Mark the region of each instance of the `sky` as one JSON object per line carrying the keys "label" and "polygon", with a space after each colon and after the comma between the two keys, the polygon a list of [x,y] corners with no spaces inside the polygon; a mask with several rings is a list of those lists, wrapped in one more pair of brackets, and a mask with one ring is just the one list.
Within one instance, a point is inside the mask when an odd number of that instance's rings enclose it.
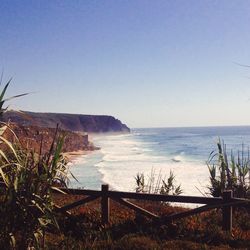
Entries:
{"label": "sky", "polygon": [[12,77],[11,85],[8,91],[9,96],[31,91],[29,95],[9,102],[10,108],[30,111],[112,115],[119,119],[130,127],[165,127],[250,125],[250,68],[238,65],[250,65],[250,0],[236,0],[131,0],[112,0],[32,1],[13,1],[0,0],[0,68],[3,73],[3,83]]}

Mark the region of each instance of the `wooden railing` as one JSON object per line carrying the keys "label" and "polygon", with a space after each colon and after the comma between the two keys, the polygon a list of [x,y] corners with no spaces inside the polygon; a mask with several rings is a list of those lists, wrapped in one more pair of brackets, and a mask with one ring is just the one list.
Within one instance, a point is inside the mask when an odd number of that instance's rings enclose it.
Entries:
{"label": "wooden railing", "polygon": [[[231,190],[224,191],[222,197],[207,197],[187,196],[177,195],[179,196],[171,195],[154,194],[140,193],[128,192],[110,191],[108,185],[101,185],[101,191],[80,189],[63,189],[66,193],[74,195],[83,195],[87,197],[66,205],[57,209],[60,212],[65,212],[78,206],[85,204],[94,200],[101,197],[101,213],[102,223],[105,224],[109,223],[110,217],[110,199],[111,199],[135,211],[154,220],[159,220],[163,223],[167,223],[173,220],[182,218],[193,215],[216,208],[222,208],[222,224],[223,230],[230,231],[232,230],[232,207],[241,205],[245,205],[249,206],[250,200],[246,199],[234,198]],[[203,206],[178,213],[161,217],[130,202],[126,199],[139,200],[170,202],[187,203],[206,204]]]}

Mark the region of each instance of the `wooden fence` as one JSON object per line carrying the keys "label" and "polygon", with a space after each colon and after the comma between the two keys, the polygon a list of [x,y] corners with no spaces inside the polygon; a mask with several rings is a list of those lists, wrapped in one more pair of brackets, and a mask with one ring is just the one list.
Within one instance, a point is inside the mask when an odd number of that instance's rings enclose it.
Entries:
{"label": "wooden fence", "polygon": [[[177,195],[179,196],[171,195],[154,194],[140,193],[128,192],[110,191],[108,185],[101,185],[101,191],[80,189],[63,189],[66,193],[74,195],[81,195],[88,196],[77,201],[59,208],[58,209],[59,212],[65,212],[78,206],[85,204],[94,200],[101,197],[101,213],[102,223],[105,224],[109,223],[110,213],[110,199],[111,199],[135,211],[154,220],[159,220],[163,223],[167,223],[172,221],[178,219],[193,215],[206,211],[217,208],[222,208],[222,224],[223,230],[230,231],[232,230],[232,207],[237,206],[250,204],[250,200],[246,199],[234,198],[232,191],[224,191],[222,197],[207,197],[187,196]],[[126,199],[139,200],[155,201],[168,202],[189,203],[200,204],[204,204],[203,206],[178,213],[160,217],[157,215],[134,204]]]}

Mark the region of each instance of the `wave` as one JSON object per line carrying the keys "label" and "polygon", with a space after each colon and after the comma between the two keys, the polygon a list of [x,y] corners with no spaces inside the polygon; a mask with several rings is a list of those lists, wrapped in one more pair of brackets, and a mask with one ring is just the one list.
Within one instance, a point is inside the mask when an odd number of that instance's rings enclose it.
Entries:
{"label": "wave", "polygon": [[168,177],[170,172],[173,171],[176,176],[177,182],[181,184],[184,190],[184,194],[193,194],[197,191],[194,186],[199,184],[199,182],[204,183],[208,175],[203,173],[207,171],[206,165],[198,161],[193,161],[185,155],[185,151],[181,150],[177,151],[176,155],[167,154],[166,149],[162,149],[164,154],[157,154],[152,148],[148,148],[149,143],[140,142],[140,141],[135,140],[132,136],[129,138],[120,137],[118,140],[117,137],[112,137],[111,140],[99,141],[102,148],[101,151],[103,156],[102,161],[96,163],[95,166],[101,174],[102,178],[101,181],[110,185],[114,190],[129,191],[135,191],[135,177],[138,172],[143,173],[149,177],[153,168],[157,172],[161,171],[162,175]]}
{"label": "wave", "polygon": [[[101,150],[79,159],[75,162],[76,166],[72,167],[72,172],[80,180],[80,184],[75,182],[74,187],[84,186],[85,187],[99,190],[102,183],[108,183],[112,189],[124,191],[135,191],[135,177],[138,172],[143,173],[147,179],[152,174],[152,168],[157,176],[160,172],[166,179],[172,170],[176,178],[176,183],[181,185],[184,195],[201,195],[198,189],[206,193],[209,180],[209,174],[208,169],[205,163],[211,150],[216,150],[216,144],[217,136],[208,129],[194,129],[185,131],[185,129],[149,129],[137,130],[130,134],[102,136],[94,137],[94,141],[95,145],[100,146]],[[232,148],[236,150],[241,147],[238,131],[229,132],[225,142],[229,143],[228,150]],[[246,145],[250,145],[250,134],[245,133],[244,141]],[[172,138],[179,135],[179,137]]]}
{"label": "wave", "polygon": [[172,170],[176,178],[176,182],[180,184],[184,190],[184,194],[199,194],[195,188],[195,186],[199,186],[200,190],[204,187],[200,187],[200,183],[207,183],[208,179],[208,171],[205,164],[198,164],[194,162],[190,163],[184,162],[170,162],[172,161],[164,162],[160,161],[156,162],[148,161],[140,162],[142,161],[126,162],[121,161],[111,164],[111,162],[103,161],[96,165],[98,169],[102,175],[102,181],[111,185],[113,189],[117,190],[126,191],[135,191],[135,177],[137,173],[143,173],[147,177],[151,175],[152,169],[155,169],[156,175],[161,172],[162,176],[167,178]]}
{"label": "wave", "polygon": [[171,159],[173,160],[171,161],[176,162],[181,162],[181,159],[178,158],[178,156]]}

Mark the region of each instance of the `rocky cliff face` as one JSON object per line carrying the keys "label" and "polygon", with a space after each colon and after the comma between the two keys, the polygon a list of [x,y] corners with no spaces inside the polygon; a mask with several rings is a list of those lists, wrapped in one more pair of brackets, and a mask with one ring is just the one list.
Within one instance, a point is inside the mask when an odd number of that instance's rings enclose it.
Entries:
{"label": "rocky cliff face", "polygon": [[[32,126],[23,126],[12,123],[8,125],[10,129],[6,129],[3,136],[7,139],[13,143],[16,139],[16,136],[21,144],[23,149],[24,148],[31,150],[37,153],[41,152],[40,151],[40,147],[42,149],[41,153],[43,154],[49,151],[54,137],[56,132],[56,128],[48,128]],[[69,152],[81,150],[93,150],[97,149],[93,144],[89,142],[87,134],[58,130],[58,134],[65,136],[62,152]],[[15,133],[15,137],[11,130]]]}
{"label": "rocky cliff face", "polygon": [[22,111],[23,112],[9,111],[3,115],[2,121],[6,122],[10,121],[23,126],[35,126],[49,128],[55,128],[58,123],[60,128],[64,130],[73,131],[88,132],[92,133],[115,132],[130,132],[130,130],[127,126],[117,119],[111,116],[101,115],[88,115],[74,114],[52,113],[42,113]]}

